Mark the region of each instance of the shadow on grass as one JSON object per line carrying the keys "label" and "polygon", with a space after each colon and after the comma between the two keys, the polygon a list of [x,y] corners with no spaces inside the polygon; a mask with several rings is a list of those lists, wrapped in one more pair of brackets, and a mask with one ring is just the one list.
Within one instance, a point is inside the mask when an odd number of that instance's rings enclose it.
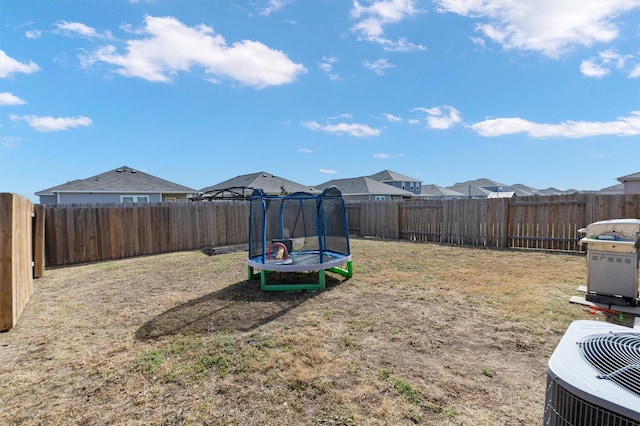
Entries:
{"label": "shadow on grass", "polygon": [[[261,292],[259,280],[245,280],[177,306],[164,312],[142,325],[135,333],[137,340],[155,339],[164,336],[206,334],[222,331],[249,331],[275,320],[317,295],[321,291],[277,292]],[[277,272],[271,280],[286,277],[282,283],[303,282],[313,282],[314,275],[317,283],[317,274],[298,273],[283,274],[279,278]],[[326,292],[345,280],[326,274]]]}

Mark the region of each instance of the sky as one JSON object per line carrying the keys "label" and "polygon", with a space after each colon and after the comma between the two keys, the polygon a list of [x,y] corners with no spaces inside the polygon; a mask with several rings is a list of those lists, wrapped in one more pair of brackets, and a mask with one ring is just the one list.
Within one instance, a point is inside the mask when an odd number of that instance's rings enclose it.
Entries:
{"label": "sky", "polygon": [[77,179],[84,179],[125,165],[197,190],[240,175],[263,171],[310,186],[336,179],[365,176],[387,169],[435,185],[446,186],[483,177],[508,185],[523,184],[536,188],[596,190],[618,184],[618,177],[640,172],[640,0],[177,0],[0,0],[0,192],[15,192],[36,201],[35,192]]}

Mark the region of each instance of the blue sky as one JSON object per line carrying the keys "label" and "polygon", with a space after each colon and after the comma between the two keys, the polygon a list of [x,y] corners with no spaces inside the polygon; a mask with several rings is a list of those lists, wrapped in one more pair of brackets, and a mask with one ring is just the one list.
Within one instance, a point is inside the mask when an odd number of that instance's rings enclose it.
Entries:
{"label": "blue sky", "polygon": [[244,173],[266,171],[310,186],[334,179],[368,175],[387,169],[442,187],[477,178],[489,178],[508,185],[520,183],[539,188],[595,190],[617,184],[616,178],[640,171],[640,0],[383,0],[253,0],[249,1],[1,0],[0,5],[0,192],[14,192],[35,199],[33,193],[71,180],[85,178],[125,165],[198,190]]}

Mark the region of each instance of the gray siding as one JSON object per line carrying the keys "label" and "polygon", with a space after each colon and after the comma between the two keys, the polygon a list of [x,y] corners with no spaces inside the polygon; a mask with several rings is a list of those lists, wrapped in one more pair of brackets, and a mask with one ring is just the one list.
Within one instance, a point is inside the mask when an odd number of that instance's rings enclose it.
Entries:
{"label": "gray siding", "polygon": [[47,205],[55,204],[57,203],[57,199],[55,195],[43,195],[39,196],[39,203],[42,204],[49,204]]}
{"label": "gray siding", "polygon": [[59,195],[59,204],[87,204],[110,203],[121,203],[121,195],[148,195],[150,203],[157,203],[162,202],[161,194],[152,194],[140,193],[132,194],[110,193],[97,193],[89,194],[73,193],[69,194],[65,193]]}

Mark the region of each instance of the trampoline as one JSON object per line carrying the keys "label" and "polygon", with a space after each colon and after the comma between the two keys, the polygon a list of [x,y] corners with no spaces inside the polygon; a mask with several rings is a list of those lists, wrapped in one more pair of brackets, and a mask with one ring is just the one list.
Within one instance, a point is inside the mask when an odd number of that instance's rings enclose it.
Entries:
{"label": "trampoline", "polygon": [[[348,234],[348,226],[344,201],[340,190],[336,187],[329,187],[320,194],[301,192],[285,195],[267,195],[260,189],[253,190],[250,200],[248,275],[249,279],[260,278],[262,291],[287,291],[324,289],[326,285],[326,271],[330,271],[348,278],[352,277],[353,273]],[[279,283],[269,282],[267,275],[275,272],[279,273],[318,272],[318,283]]]}

